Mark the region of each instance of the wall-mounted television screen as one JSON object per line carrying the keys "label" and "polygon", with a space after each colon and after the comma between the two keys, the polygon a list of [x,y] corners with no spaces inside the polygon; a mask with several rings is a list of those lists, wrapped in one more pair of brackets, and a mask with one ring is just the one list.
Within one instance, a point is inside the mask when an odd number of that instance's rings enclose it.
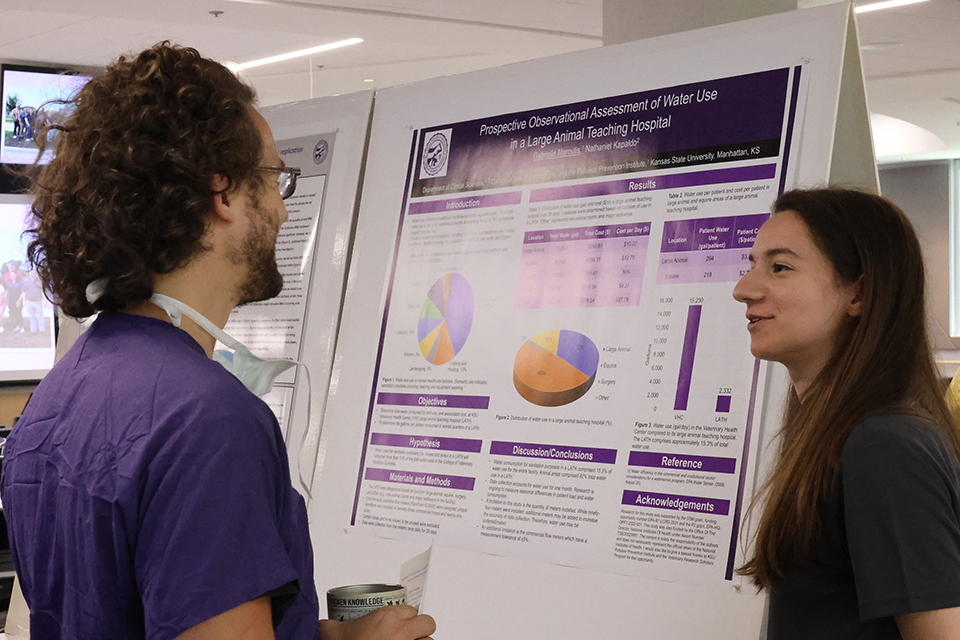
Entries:
{"label": "wall-mounted television screen", "polygon": [[[35,137],[38,130],[48,123],[56,124],[65,121],[74,106],[55,102],[70,98],[89,80],[89,76],[73,75],[60,69],[5,64],[0,67],[0,85],[2,117],[2,138],[0,142],[0,164],[30,165],[37,161],[39,149]],[[47,164],[52,159],[56,141],[53,133],[48,139],[48,145],[38,163]]]}
{"label": "wall-mounted television screen", "polygon": [[44,295],[36,272],[28,262],[26,254],[27,237],[21,235],[29,224],[31,196],[0,195],[0,382],[24,382],[40,380],[50,369],[55,362],[55,343],[54,308]]}

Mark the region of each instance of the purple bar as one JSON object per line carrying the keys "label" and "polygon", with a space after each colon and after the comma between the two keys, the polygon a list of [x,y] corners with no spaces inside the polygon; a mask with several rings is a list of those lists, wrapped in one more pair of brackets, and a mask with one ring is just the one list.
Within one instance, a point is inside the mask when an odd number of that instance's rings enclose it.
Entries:
{"label": "purple bar", "polygon": [[473,491],[475,483],[475,478],[417,472],[371,468],[367,468],[364,476],[366,480],[425,486]]}
{"label": "purple bar", "polygon": [[633,451],[629,455],[628,466],[663,468],[670,468],[684,470],[731,474],[735,472],[736,464],[736,459],[728,458],[682,455],[666,453]]}
{"label": "purple bar", "polygon": [[674,409],[678,411],[686,411],[688,401],[697,341],[702,305],[690,305],[688,313],[683,348],[680,365],[677,391],[675,401]]}
{"label": "purple bar", "polygon": [[488,409],[490,397],[486,396],[468,396],[398,393],[381,392],[377,396],[377,405],[416,406],[443,408],[455,408]]}
{"label": "purple bar", "polygon": [[512,205],[520,204],[522,195],[520,191],[477,196],[411,203],[408,210],[408,214],[418,214],[481,208]]}
{"label": "purple bar", "polygon": [[737,217],[734,224],[734,247],[752,247],[755,241],[759,228],[771,215],[764,213]]}
{"label": "purple bar", "polygon": [[693,250],[694,246],[694,240],[697,224],[697,220],[683,220],[679,221],[669,221],[665,222],[661,244],[661,254],[673,252],[688,252]]}
{"label": "purple bar", "polygon": [[526,245],[555,242],[565,242],[579,240],[593,240],[611,238],[621,238],[643,236],[649,236],[651,224],[647,222],[626,224],[549,230],[533,231],[525,233],[523,244]]}
{"label": "purple bar", "polygon": [[636,506],[702,513],[713,515],[728,515],[730,502],[725,500],[688,496],[624,490],[622,500],[622,505]]}
{"label": "purple bar", "polygon": [[758,388],[758,381],[761,361],[756,358],[754,366],[744,439],[736,501],[730,543],[730,548],[725,576],[726,580],[732,580],[736,551],[736,546],[739,539],[740,521],[743,505],[746,474],[749,458],[752,426]]}
{"label": "purple bar", "polygon": [[694,241],[694,250],[721,250],[734,248],[738,245],[733,244],[735,218],[727,217],[723,218],[709,218],[697,220]]}
{"label": "purple bar", "polygon": [[505,442],[493,441],[491,445],[490,454],[535,458],[558,459],[581,462],[612,464],[616,462],[617,453],[616,449],[605,449],[524,443]]}
{"label": "purple bar", "polygon": [[776,176],[776,164],[766,164],[743,167],[675,174],[660,176],[539,189],[531,191],[530,203],[578,198],[593,197],[658,190],[771,179]]}
{"label": "purple bar", "polygon": [[731,401],[731,396],[727,395],[719,395],[717,399],[716,408],[716,412],[720,412],[727,413],[730,411]]}
{"label": "purple bar", "polygon": [[462,439],[456,438],[421,436],[416,436],[396,434],[373,433],[369,444],[374,445],[396,447],[480,453],[483,440]]}

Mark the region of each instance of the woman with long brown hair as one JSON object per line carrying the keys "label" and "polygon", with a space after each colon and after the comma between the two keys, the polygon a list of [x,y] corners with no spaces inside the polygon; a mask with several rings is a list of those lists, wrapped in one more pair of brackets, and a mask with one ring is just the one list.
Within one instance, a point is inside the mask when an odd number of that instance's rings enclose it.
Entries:
{"label": "woman with long brown hair", "polygon": [[926,333],[923,260],[917,236],[902,210],[883,198],[851,190],[823,189],[785,192],[774,204],[772,216],[762,227],[750,255],[751,269],[735,287],[734,298],[746,304],[752,352],[758,358],[780,362],[786,367],[793,385],[779,438],[779,455],[759,497],[764,503],[752,556],[739,571],[770,594],[768,638],[960,638],[960,431],[944,401]]}

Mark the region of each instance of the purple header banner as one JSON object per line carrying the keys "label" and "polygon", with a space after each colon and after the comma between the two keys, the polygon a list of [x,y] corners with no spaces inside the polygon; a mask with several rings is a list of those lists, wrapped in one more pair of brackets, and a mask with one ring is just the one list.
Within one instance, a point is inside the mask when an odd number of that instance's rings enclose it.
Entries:
{"label": "purple header banner", "polygon": [[482,440],[465,439],[441,437],[404,435],[398,434],[372,433],[370,443],[372,445],[408,448],[479,453],[482,447]]}
{"label": "purple header banner", "polygon": [[752,247],[755,242],[760,226],[771,216],[767,213],[737,217],[734,227],[734,243],[737,248],[746,247]]}
{"label": "purple header banner", "polygon": [[566,242],[580,240],[590,240],[646,236],[650,235],[651,223],[646,222],[627,224],[598,226],[525,232],[523,244],[533,244],[555,242]]}
{"label": "purple header banner", "polygon": [[445,488],[472,491],[475,485],[475,478],[447,475],[384,469],[367,468],[364,476],[366,480],[424,486],[436,488]]}
{"label": "purple header banner", "polygon": [[483,208],[514,205],[520,204],[522,197],[522,192],[512,192],[461,198],[448,199],[413,203],[408,208],[409,214],[418,214]]}
{"label": "purple header banner", "polygon": [[699,250],[718,250],[735,248],[734,242],[733,227],[729,218],[709,218],[698,221],[694,234],[694,246]]}
{"label": "purple header banner", "polygon": [[744,167],[674,174],[638,179],[621,180],[532,190],[530,197],[530,203],[580,198],[604,196],[658,190],[683,188],[708,185],[772,179],[776,174],[776,164],[764,164]]}
{"label": "purple header banner", "polygon": [[[416,153],[412,166],[411,198],[595,178],[671,168],[700,166],[779,157],[788,94],[790,69],[784,68],[529,110],[490,116],[465,122],[441,124],[416,132]],[[640,185],[626,192],[646,189]]]}
{"label": "purple header banner", "polygon": [[740,216],[669,221],[665,222],[661,244],[661,253],[722,250],[750,248],[753,244],[760,226],[769,218],[769,213]]}
{"label": "purple header banner", "polygon": [[468,396],[398,393],[381,392],[377,396],[377,405],[414,406],[441,408],[488,409],[490,397],[486,396]]}
{"label": "purple header banner", "polygon": [[612,464],[616,462],[617,453],[616,449],[606,449],[566,446],[536,444],[492,441],[490,451],[490,455],[499,455],[563,460],[581,462]]}
{"label": "purple header banner", "polygon": [[632,466],[675,469],[682,470],[732,474],[736,471],[736,458],[726,458],[672,454],[667,453],[632,451],[629,456],[628,466]]}
{"label": "purple header banner", "polygon": [[639,491],[623,490],[622,505],[664,509],[707,514],[712,515],[729,515],[730,501],[717,499],[679,495],[655,493]]}

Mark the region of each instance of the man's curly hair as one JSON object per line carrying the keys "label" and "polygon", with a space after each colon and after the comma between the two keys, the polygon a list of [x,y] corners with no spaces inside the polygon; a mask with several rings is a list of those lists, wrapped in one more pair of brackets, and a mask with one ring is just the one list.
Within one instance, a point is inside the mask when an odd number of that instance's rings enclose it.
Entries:
{"label": "man's curly hair", "polygon": [[[205,250],[202,241],[214,197],[240,186],[260,184],[256,169],[262,153],[262,138],[248,110],[255,101],[255,93],[219,63],[204,58],[195,50],[162,42],[130,59],[123,56],[87,84],[69,101],[76,109],[63,126],[51,125],[58,132],[55,159],[40,171],[32,187],[34,226],[29,231],[28,257],[37,268],[48,293],[68,316],[83,318],[101,310],[120,310],[152,296],[155,275],[174,271]],[[85,298],[86,285],[99,278],[108,278],[106,293],[93,305]],[[216,175],[226,176],[227,188],[219,193],[211,184]],[[47,132],[38,137],[42,145]]]}

